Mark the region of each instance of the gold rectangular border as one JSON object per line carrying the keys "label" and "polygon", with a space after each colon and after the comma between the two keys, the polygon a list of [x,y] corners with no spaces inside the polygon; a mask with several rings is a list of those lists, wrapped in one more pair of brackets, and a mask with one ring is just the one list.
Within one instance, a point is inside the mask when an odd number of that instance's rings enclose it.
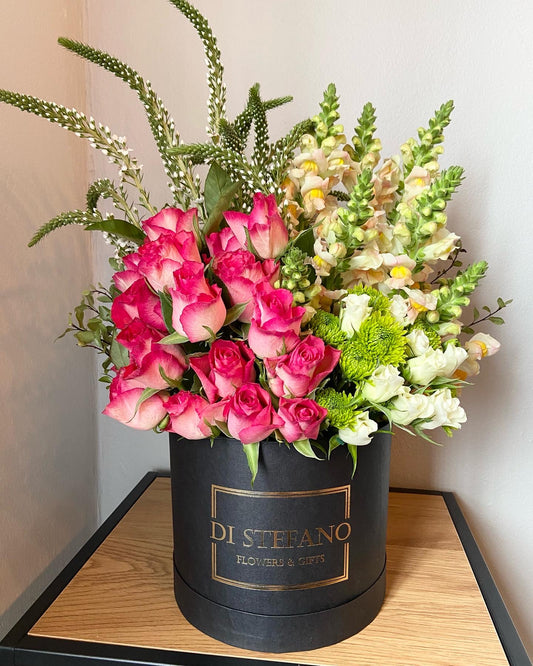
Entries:
{"label": "gold rectangular border", "polygon": [[[212,541],[212,556],[211,579],[227,585],[244,589],[271,591],[285,591],[311,589],[330,585],[347,580],[349,576],[349,543],[344,543],[344,551],[343,574],[333,578],[301,584],[287,585],[252,584],[223,577],[218,575],[216,570],[217,552],[217,543]],[[217,519],[216,510],[217,491],[235,495],[262,498],[310,497],[344,493],[345,497],[345,520],[350,518],[350,485],[332,488],[304,491],[251,491],[240,489],[235,489],[212,484],[211,490],[211,514],[213,519]]]}

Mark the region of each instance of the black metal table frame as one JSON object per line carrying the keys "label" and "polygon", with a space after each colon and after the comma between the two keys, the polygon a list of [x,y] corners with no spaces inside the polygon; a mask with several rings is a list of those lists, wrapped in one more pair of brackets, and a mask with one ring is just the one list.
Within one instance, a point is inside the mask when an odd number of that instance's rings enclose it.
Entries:
{"label": "black metal table frame", "polygon": [[[123,666],[130,663],[139,666],[263,666],[267,663],[276,666],[286,666],[285,662],[261,659],[234,657],[99,643],[94,642],[30,636],[28,632],[129,510],[157,477],[166,475],[150,471],[137,485],[80,550],[29,609],[0,643],[0,666]],[[446,492],[400,489],[392,488],[391,491],[439,495],[443,497],[476,579],[507,658],[511,666],[532,666],[528,656],[465,519],[452,493]]]}

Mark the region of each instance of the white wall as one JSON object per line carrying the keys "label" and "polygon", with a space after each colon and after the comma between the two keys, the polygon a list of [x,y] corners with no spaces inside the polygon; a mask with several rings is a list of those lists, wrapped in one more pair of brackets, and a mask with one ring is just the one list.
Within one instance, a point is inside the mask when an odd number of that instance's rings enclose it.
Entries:
{"label": "white wall", "polygon": [[[464,401],[470,421],[443,449],[399,435],[394,444],[392,479],[394,485],[452,490],[456,494],[524,640],[533,654],[533,540],[532,439],[528,416],[532,396],[530,378],[533,368],[530,348],[531,308],[531,223],[528,203],[530,186],[533,106],[531,96],[533,46],[528,32],[533,20],[533,5],[527,0],[511,2],[450,0],[446,3],[421,1],[377,0],[371,3],[351,0],[270,0],[226,0],[222,2],[196,0],[196,5],[208,15],[222,51],[229,92],[228,115],[241,111],[249,86],[259,80],[265,97],[292,93],[296,100],[284,111],[271,113],[272,136],[279,136],[302,118],[315,113],[322,91],[331,80],[337,81],[348,136],[363,105],[369,99],[377,106],[379,130],[385,154],[397,151],[401,142],[413,135],[443,101],[453,97],[457,106],[448,132],[443,165],[460,164],[466,168],[467,180],[450,208],[450,228],[463,236],[470,261],[487,258],[492,268],[476,298],[477,304],[494,303],[497,296],[516,299],[505,315],[507,327],[489,331],[501,339],[504,348],[498,356],[487,360],[476,386],[465,390]],[[189,24],[164,0],[90,0],[88,32],[91,42],[125,59],[150,79],[173,113],[185,141],[201,140],[205,123],[206,88],[201,46]],[[104,517],[148,468],[167,465],[166,438],[146,437],[101,418],[100,423],[100,510]],[[91,90],[93,114],[127,137],[146,169],[146,180],[160,205],[167,199],[164,178],[145,123],[132,93],[107,74],[93,72]]]}
{"label": "white wall", "polygon": [[[83,206],[86,177],[86,151],[80,140],[42,120],[1,104],[0,109],[0,187],[2,238],[0,245],[0,403],[2,407],[0,447],[0,638],[69,560],[96,527],[96,457],[94,387],[94,366],[92,352],[76,349],[72,339],[54,340],[65,329],[67,312],[79,303],[81,290],[91,282],[91,255],[88,235],[80,230],[64,230],[44,240],[40,247],[29,249],[26,245],[37,228],[61,211]],[[67,104],[83,106],[85,98],[84,66],[56,45],[56,36],[66,33],[81,38],[83,8],[68,0],[47,0],[45,10],[42,0],[2,0],[0,11],[0,87],[25,92]]]}

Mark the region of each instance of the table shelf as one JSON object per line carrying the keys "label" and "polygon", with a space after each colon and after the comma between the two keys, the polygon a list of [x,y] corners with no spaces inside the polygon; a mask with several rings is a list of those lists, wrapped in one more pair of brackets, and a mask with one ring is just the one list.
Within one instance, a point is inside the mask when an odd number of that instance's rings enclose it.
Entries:
{"label": "table shelf", "polygon": [[182,617],[173,596],[170,478],[149,472],[4,639],[0,644],[0,665],[13,666],[45,666],[149,664],[153,666],[168,664],[204,666],[261,666],[265,664],[338,665],[421,666],[444,665],[487,666],[497,665],[528,666],[529,660],[452,493],[391,490],[389,497],[389,520],[387,544],[387,592],[383,607],[377,618],[360,633],[336,645],[305,652],[269,655],[227,646],[199,632]]}

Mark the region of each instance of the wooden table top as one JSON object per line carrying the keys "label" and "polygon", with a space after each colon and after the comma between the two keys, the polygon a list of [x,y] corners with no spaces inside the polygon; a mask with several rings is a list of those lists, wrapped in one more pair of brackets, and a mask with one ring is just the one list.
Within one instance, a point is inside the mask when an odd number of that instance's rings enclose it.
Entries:
{"label": "wooden table top", "polygon": [[507,660],[443,498],[439,495],[390,492],[389,524],[387,546],[387,592],[383,607],[376,619],[360,633],[336,645],[307,652],[270,655],[227,646],[201,633],[184,619],[175,602],[173,591],[170,479],[157,477],[29,632],[31,637],[45,637],[214,655],[226,655],[309,665],[400,665],[404,666],[453,665],[482,666],[509,664]]}

